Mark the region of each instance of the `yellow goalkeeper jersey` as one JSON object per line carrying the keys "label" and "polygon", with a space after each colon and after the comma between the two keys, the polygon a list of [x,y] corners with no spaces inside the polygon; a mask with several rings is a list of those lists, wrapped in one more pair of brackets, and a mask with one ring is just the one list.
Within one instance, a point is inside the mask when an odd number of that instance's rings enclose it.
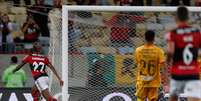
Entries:
{"label": "yellow goalkeeper jersey", "polygon": [[137,80],[136,84],[145,87],[159,87],[160,85],[160,70],[161,64],[163,64],[165,60],[164,53],[164,51],[158,47],[154,45],[144,45],[137,48],[134,54],[134,58],[137,65]]}
{"label": "yellow goalkeeper jersey", "polygon": [[200,67],[200,81],[201,79],[201,60],[200,56],[198,60]]}

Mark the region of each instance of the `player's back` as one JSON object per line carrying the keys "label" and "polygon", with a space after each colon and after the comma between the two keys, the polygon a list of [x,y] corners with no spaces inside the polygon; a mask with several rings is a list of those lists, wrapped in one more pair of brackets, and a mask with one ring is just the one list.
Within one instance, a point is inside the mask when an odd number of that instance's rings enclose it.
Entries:
{"label": "player's back", "polygon": [[152,86],[156,87],[157,85],[157,88],[160,84],[160,63],[164,61],[164,57],[163,54],[164,52],[158,47],[154,45],[144,45],[142,46],[137,48],[135,54],[135,59],[137,63],[138,72],[137,75],[137,81],[140,82],[147,82],[148,80],[149,84],[144,86]]}
{"label": "player's back", "polygon": [[[199,30],[190,26],[186,25],[182,25],[184,26],[177,26],[179,27],[175,29],[170,32],[169,40],[174,42],[174,48],[173,61],[173,65],[171,69],[171,72],[174,79],[197,79],[198,76],[196,75],[199,75],[199,65],[197,61],[198,57],[198,51],[201,44],[201,35]],[[186,76],[185,77],[185,78],[182,77]]]}
{"label": "player's back", "polygon": [[29,63],[31,69],[32,75],[34,78],[35,79],[36,79],[41,76],[47,76],[46,70],[45,70],[47,65],[49,64],[49,61],[47,57],[43,55],[39,54],[30,54],[32,55],[27,55],[29,56],[25,57],[23,61],[27,63]]}

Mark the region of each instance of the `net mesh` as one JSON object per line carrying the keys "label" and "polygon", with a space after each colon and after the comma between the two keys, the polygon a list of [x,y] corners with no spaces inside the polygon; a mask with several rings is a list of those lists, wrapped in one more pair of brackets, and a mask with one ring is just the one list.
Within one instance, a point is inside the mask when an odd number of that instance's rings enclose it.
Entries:
{"label": "net mesh", "polygon": [[[61,33],[62,25],[61,10],[57,8],[54,8],[54,9],[50,11],[48,15],[50,23],[49,22],[50,36],[50,41],[49,52],[49,56],[50,60],[54,66],[56,70],[60,76],[60,78],[62,73],[61,62],[61,51],[62,47],[61,46]],[[54,96],[55,95],[59,93],[61,93],[61,86],[60,88],[59,83],[56,77],[57,76],[54,76],[52,72],[49,72],[50,78],[50,88],[51,94],[52,92]]]}
{"label": "net mesh", "polygon": [[[164,38],[165,33],[175,27],[174,14],[170,12],[106,12],[104,11],[100,12],[76,11],[72,11],[74,12],[69,12],[68,29],[69,46],[68,47],[69,58],[68,65],[69,81],[68,79],[70,97],[69,101],[102,101],[103,97],[111,93],[116,92],[121,92],[131,97],[133,101],[137,98],[134,96],[135,90],[135,77],[136,67],[133,56],[133,53],[136,48],[144,43],[144,34],[146,30],[150,29],[156,32],[155,44],[164,49],[166,44]],[[61,29],[61,23],[57,23],[59,24],[58,29],[53,28],[52,30],[57,30],[53,35],[51,38],[50,54],[55,66],[61,75],[61,55],[57,53],[61,48],[61,30],[58,30]],[[192,13],[191,16],[190,24],[199,28],[200,22],[200,13]],[[120,97],[114,97],[109,101],[125,101]],[[52,87],[51,89],[54,93],[60,89],[52,83]],[[162,96],[160,100],[166,100],[168,99]]]}

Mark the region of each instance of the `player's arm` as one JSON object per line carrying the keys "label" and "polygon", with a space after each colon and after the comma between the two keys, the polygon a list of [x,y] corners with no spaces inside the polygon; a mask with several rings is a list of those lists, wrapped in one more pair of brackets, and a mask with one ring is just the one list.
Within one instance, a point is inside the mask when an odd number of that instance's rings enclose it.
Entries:
{"label": "player's arm", "polygon": [[19,64],[13,71],[14,74],[16,72],[23,67],[26,63],[27,62],[23,62]]}
{"label": "player's arm", "polygon": [[170,64],[171,64],[173,55],[174,53],[174,49],[175,51],[174,46],[174,42],[172,41],[168,41],[167,44],[167,63]]}
{"label": "player's arm", "polygon": [[165,40],[167,41],[166,54],[167,55],[166,62],[169,64],[171,64],[173,55],[174,53],[175,47],[174,42],[175,38],[174,40],[174,34],[171,32],[167,33],[165,36]]}
{"label": "player's arm", "polygon": [[62,86],[63,85],[63,81],[62,80],[56,71],[53,65],[49,62],[47,65],[56,76],[59,81],[60,81],[60,85]]}
{"label": "player's arm", "polygon": [[29,62],[29,55],[28,55],[24,57],[22,61],[12,72],[14,73],[20,69],[27,63]]}
{"label": "player's arm", "polygon": [[[200,42],[200,44],[198,52],[198,56],[201,57],[201,41]],[[200,40],[201,40],[201,31],[200,33]]]}

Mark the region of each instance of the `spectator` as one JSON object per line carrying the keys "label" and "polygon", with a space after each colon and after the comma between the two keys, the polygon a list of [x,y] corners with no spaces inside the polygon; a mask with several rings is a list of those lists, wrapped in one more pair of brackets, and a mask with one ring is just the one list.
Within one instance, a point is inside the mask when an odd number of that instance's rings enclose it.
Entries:
{"label": "spectator", "polygon": [[201,6],[201,0],[195,0],[195,6]]}
{"label": "spectator", "polygon": [[118,14],[113,16],[109,21],[105,21],[105,24],[110,27],[111,27],[111,31],[110,35],[111,45],[112,46],[116,48],[127,46],[132,46],[131,39],[130,40],[131,35],[133,37],[135,33],[135,31],[134,31],[136,26],[135,23],[136,25],[136,20],[135,20],[136,18],[139,19],[135,16],[131,16],[127,14],[120,13]]}
{"label": "spectator", "polygon": [[45,5],[44,2],[44,0],[36,0],[35,5],[34,5],[27,9],[27,11],[28,15],[32,15],[34,20],[35,20],[36,24],[38,24],[39,28],[42,29],[44,30],[41,30],[41,35],[45,37],[49,37],[48,21],[48,16],[47,16],[49,11],[51,10],[49,5]]}
{"label": "spectator", "polygon": [[132,54],[134,50],[133,47],[125,46],[123,47],[119,47],[117,51],[118,54],[125,55],[129,55],[130,54],[131,55]]}
{"label": "spectator", "polygon": [[77,6],[78,5],[85,5],[86,1],[87,0],[75,0]]}
{"label": "spectator", "polygon": [[4,82],[5,87],[13,87],[11,88],[16,87],[24,87],[25,85],[26,79],[27,81],[26,75],[24,70],[22,69],[17,72],[13,74],[12,72],[16,67],[18,62],[18,58],[16,56],[12,56],[11,59],[11,64],[7,67],[3,73],[2,78],[3,84]]}
{"label": "spectator", "polygon": [[96,5],[97,3],[97,1],[95,0],[89,0],[88,6],[89,5]]}
{"label": "spectator", "polygon": [[190,0],[171,0],[170,5],[173,6],[183,5],[190,6]]}
{"label": "spectator", "polygon": [[135,66],[134,68],[134,63],[133,59],[129,58],[127,58],[123,60],[123,66],[121,70],[122,70],[121,73],[123,75],[129,74],[130,77],[134,77],[135,76],[134,73]]}
{"label": "spectator", "polygon": [[125,6],[131,6],[131,4],[135,1],[133,0],[114,0],[114,2],[116,5]]}
{"label": "spectator", "polygon": [[15,49],[15,46],[12,35],[11,34],[12,30],[12,26],[13,26],[9,19],[9,16],[6,14],[5,13],[2,17],[2,24],[1,22],[0,27],[2,35],[2,41],[1,39],[2,45],[2,49],[3,53],[9,52],[7,53],[13,53]]}
{"label": "spectator", "polygon": [[77,51],[76,46],[75,48],[76,40],[79,40],[81,33],[81,32],[80,28],[75,28],[74,26],[74,22],[70,20],[68,22],[70,23],[68,25],[70,26],[68,28],[69,32],[68,36],[69,40],[69,51],[73,52]]}
{"label": "spectator", "polygon": [[89,75],[89,82],[88,80],[89,86],[94,87],[107,87],[107,83],[105,79],[104,78],[104,73],[106,61],[100,60],[96,60],[98,61],[94,61],[93,67],[92,67],[90,71],[89,69],[90,74]]}
{"label": "spectator", "polygon": [[[144,1],[142,0],[113,0],[115,5],[128,6],[143,6],[144,5]],[[147,0],[150,1],[152,0]],[[149,3],[148,1],[147,3]]]}
{"label": "spectator", "polygon": [[107,0],[98,0],[97,4],[100,5],[110,5],[109,1]]}
{"label": "spectator", "polygon": [[95,0],[75,0],[77,6],[78,5],[96,5],[97,1]]}
{"label": "spectator", "polygon": [[[20,6],[20,0],[13,0],[14,4],[14,6],[18,6],[16,7]],[[31,5],[31,0],[24,0],[25,4],[27,5]]]}
{"label": "spectator", "polygon": [[21,29],[24,34],[24,42],[32,43],[33,42],[37,41],[40,33],[40,31],[39,27],[36,23],[32,17],[33,16],[27,16],[27,20],[26,21],[23,25]]}
{"label": "spectator", "polygon": [[59,8],[61,11],[62,5],[62,4],[61,0],[53,0],[53,4],[54,8]]}

